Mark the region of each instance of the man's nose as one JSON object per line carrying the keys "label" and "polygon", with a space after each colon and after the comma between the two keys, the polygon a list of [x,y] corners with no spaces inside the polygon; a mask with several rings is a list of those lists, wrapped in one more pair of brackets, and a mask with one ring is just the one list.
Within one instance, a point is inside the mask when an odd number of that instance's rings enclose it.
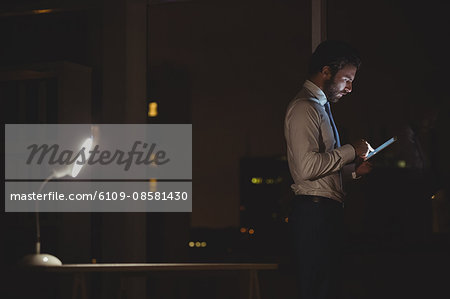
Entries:
{"label": "man's nose", "polygon": [[347,82],[345,89],[345,92],[350,93],[352,90],[352,82]]}

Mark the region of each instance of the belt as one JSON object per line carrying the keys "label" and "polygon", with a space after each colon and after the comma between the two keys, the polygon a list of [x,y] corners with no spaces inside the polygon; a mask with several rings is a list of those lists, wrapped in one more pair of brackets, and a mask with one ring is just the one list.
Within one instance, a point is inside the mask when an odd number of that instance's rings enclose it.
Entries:
{"label": "belt", "polygon": [[338,205],[344,207],[344,203],[342,201],[342,203],[336,200],[335,200],[325,197],[314,195],[295,195],[295,199],[296,198],[300,200],[306,200],[311,201],[316,203],[327,204]]}

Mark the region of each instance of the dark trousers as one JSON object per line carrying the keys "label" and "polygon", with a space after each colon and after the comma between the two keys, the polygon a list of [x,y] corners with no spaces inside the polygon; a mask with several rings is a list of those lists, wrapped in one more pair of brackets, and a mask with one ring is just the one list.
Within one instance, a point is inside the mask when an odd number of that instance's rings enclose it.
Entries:
{"label": "dark trousers", "polygon": [[329,299],[341,298],[341,281],[342,277],[341,270],[342,251],[343,241],[343,206],[338,202],[330,199],[310,196],[296,196],[294,200],[292,213],[289,218],[294,240],[294,246],[299,269],[299,288],[300,298],[305,299]]}

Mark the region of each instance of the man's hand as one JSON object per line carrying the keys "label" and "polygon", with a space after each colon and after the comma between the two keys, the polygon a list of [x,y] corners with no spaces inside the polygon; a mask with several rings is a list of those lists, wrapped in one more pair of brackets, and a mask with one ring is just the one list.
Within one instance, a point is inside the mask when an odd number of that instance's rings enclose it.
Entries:
{"label": "man's hand", "polygon": [[361,158],[365,158],[370,151],[371,150],[373,150],[369,143],[363,139],[361,139],[352,143],[353,148],[354,147],[356,154],[356,156]]}
{"label": "man's hand", "polygon": [[358,162],[356,165],[355,172],[357,177],[360,177],[367,174],[372,171],[372,165],[370,162],[366,161],[362,161],[361,164],[358,165]]}

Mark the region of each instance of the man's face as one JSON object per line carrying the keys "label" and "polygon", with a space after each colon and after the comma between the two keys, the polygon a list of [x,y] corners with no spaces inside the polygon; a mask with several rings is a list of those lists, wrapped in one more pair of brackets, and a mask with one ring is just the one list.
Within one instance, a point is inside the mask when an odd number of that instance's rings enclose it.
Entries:
{"label": "man's face", "polygon": [[340,70],[333,76],[332,76],[324,82],[324,92],[328,100],[329,101],[334,103],[338,102],[341,97],[351,92],[352,90],[352,83],[355,77],[356,73],[356,67],[352,65],[347,65]]}

